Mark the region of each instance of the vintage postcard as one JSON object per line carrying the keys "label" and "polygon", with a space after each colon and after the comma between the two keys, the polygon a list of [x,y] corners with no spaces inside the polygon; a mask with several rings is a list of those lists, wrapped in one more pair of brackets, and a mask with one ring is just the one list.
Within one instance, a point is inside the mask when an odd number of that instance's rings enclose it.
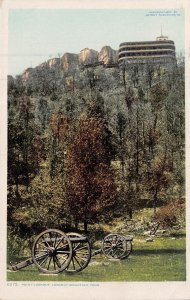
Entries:
{"label": "vintage postcard", "polygon": [[190,165],[189,153],[190,71],[189,65],[190,53],[190,1],[133,1],[127,0],[63,1],[7,1],[0,1],[0,82],[1,86],[0,103],[1,118],[0,139],[1,188],[0,249],[0,300],[73,299],[110,300],[190,300],[189,263],[189,182],[188,172]]}

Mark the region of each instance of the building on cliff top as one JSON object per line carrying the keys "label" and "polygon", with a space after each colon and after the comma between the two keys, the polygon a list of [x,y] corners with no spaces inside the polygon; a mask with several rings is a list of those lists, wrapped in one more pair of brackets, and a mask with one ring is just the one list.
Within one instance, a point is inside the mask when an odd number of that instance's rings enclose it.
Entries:
{"label": "building on cliff top", "polygon": [[119,51],[118,58],[119,65],[121,66],[127,63],[134,64],[143,64],[147,63],[160,64],[168,64],[168,63],[172,65],[176,63],[175,49],[175,45],[173,41],[169,40],[167,36],[163,36],[161,32],[161,36],[157,37],[158,38],[154,41],[129,42],[120,43],[119,47]]}

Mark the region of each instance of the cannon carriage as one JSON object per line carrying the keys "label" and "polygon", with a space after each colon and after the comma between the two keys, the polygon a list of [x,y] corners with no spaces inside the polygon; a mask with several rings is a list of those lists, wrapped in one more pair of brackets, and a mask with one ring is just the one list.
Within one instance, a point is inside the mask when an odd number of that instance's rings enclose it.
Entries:
{"label": "cannon carriage", "polygon": [[101,253],[103,253],[106,257],[114,259],[123,259],[128,257],[132,251],[132,243],[133,237],[120,235],[121,234],[112,233],[104,237],[104,238],[101,244],[101,248],[95,251],[92,251],[90,243],[87,237],[81,234],[72,232],[67,234],[60,230],[56,229],[47,229],[38,235],[35,240],[32,247],[32,256],[25,260],[19,263],[9,266],[9,269],[16,271],[26,267],[32,264],[36,265],[40,272],[50,274],[56,274],[60,273],[64,271],[68,273],[73,273],[81,271],[87,267],[92,257]]}

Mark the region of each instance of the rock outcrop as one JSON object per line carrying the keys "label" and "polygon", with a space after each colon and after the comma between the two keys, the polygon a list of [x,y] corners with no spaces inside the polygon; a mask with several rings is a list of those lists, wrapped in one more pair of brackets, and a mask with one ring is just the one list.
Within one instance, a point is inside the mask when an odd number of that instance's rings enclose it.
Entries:
{"label": "rock outcrop", "polygon": [[85,65],[94,64],[98,62],[98,52],[92,49],[86,48],[82,50],[81,50],[78,56],[79,58],[79,64],[81,65]]}
{"label": "rock outcrop", "polygon": [[51,58],[53,59],[49,59],[47,62],[49,68],[55,67],[59,65],[60,63],[60,58]]}
{"label": "rock outcrop", "polygon": [[66,53],[62,56],[61,61],[61,66],[64,71],[68,71],[72,69],[76,69],[77,68],[79,63],[78,59],[78,55],[76,54],[70,53]]}
{"label": "rock outcrop", "polygon": [[33,68],[28,68],[22,73],[21,78],[24,82],[25,81],[29,80],[33,74],[34,70]]}
{"label": "rock outcrop", "polygon": [[107,66],[109,66],[118,62],[118,55],[117,51],[113,49],[109,46],[104,46],[99,53],[98,51],[92,49],[86,48],[82,49],[79,54],[71,53],[65,53],[62,57],[58,58],[53,58],[46,61],[34,68],[29,68],[24,71],[21,76],[21,79],[24,81],[30,80],[38,74],[42,72],[47,72],[52,69],[56,70],[56,68],[60,71],[64,72],[68,72],[79,69],[82,65],[82,67],[95,66],[101,64]]}
{"label": "rock outcrop", "polygon": [[110,46],[104,46],[101,50],[98,55],[98,59],[100,63],[101,61],[104,65],[113,64],[117,63],[118,59],[118,53],[115,49],[114,51]]}

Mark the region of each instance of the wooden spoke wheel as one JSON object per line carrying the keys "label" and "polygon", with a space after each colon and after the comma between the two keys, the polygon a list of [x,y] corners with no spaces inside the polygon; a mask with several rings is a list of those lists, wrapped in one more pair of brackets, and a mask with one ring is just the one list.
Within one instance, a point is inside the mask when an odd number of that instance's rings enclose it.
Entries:
{"label": "wooden spoke wheel", "polygon": [[132,243],[131,240],[126,240],[126,249],[125,254],[120,258],[122,259],[127,258],[131,253],[133,249],[132,247]]}
{"label": "wooden spoke wheel", "polygon": [[88,263],[90,262],[91,256],[91,248],[88,240],[87,237],[77,233],[68,233],[67,235],[69,238],[71,242],[72,246],[72,257],[70,262],[66,270],[68,273],[78,272],[82,270],[87,267]]}
{"label": "wooden spoke wheel", "polygon": [[124,236],[117,234],[109,234],[103,239],[102,244],[102,250],[105,255],[109,258],[113,258],[118,259],[122,258],[125,255],[126,251],[126,240]]}
{"label": "wooden spoke wheel", "polygon": [[72,256],[72,245],[69,239],[66,234],[59,230],[55,229],[48,229],[43,232],[38,236],[34,242],[32,249],[32,257],[33,261],[36,265],[40,271],[50,274],[56,274],[61,272],[65,270],[68,266],[71,260]]}

